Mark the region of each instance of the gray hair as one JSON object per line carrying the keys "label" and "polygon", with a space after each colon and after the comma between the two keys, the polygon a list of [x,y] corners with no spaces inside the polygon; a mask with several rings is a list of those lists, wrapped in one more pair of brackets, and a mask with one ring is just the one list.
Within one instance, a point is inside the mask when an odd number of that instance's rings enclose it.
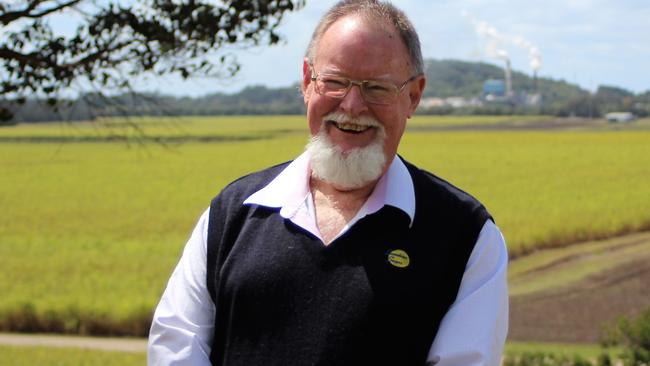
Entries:
{"label": "gray hair", "polygon": [[317,48],[322,37],[329,27],[338,20],[344,17],[352,14],[365,16],[374,19],[382,21],[393,26],[400,36],[409,53],[409,55],[412,65],[412,72],[415,74],[422,74],[424,70],[424,66],[419,39],[414,27],[403,11],[400,10],[390,3],[377,0],[343,0],[334,5],[321,19],[316,28],[313,34],[307,49],[305,57],[309,60],[310,64],[314,63]]}

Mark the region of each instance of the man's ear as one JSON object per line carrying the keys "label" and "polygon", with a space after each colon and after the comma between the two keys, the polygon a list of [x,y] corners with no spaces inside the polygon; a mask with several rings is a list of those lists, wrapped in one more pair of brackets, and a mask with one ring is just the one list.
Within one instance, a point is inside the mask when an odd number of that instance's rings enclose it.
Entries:
{"label": "man's ear", "polygon": [[305,105],[307,105],[309,101],[310,93],[309,87],[311,83],[311,73],[309,60],[305,57],[303,61],[303,72],[301,86],[301,90],[303,97]]}
{"label": "man's ear", "polygon": [[414,81],[410,83],[410,86],[408,90],[410,99],[409,118],[414,114],[418,106],[422,96],[424,89],[426,85],[426,77],[423,75],[419,75]]}

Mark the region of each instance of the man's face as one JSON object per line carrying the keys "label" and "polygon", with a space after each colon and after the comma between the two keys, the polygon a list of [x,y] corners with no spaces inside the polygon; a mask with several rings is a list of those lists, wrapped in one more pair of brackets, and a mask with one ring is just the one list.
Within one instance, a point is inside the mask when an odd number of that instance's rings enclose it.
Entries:
{"label": "man's face", "polygon": [[383,151],[386,157],[385,170],[396,153],[407,120],[417,107],[425,82],[422,76],[409,83],[392,104],[382,105],[368,103],[364,100],[359,86],[352,86],[345,98],[339,99],[318,94],[314,89],[315,85],[310,80],[311,74],[333,74],[355,80],[374,80],[389,81],[399,86],[411,77],[411,65],[407,49],[394,29],[356,16],[347,16],[337,21],[323,34],[315,54],[313,68],[310,68],[306,59],[303,68],[303,90],[311,136],[317,135],[322,127],[332,143],[340,148],[344,153],[371,145],[379,133],[378,128],[372,127],[360,130],[344,123],[327,120],[326,116],[334,113],[347,115],[352,118],[359,117],[373,118],[384,127],[385,135]]}

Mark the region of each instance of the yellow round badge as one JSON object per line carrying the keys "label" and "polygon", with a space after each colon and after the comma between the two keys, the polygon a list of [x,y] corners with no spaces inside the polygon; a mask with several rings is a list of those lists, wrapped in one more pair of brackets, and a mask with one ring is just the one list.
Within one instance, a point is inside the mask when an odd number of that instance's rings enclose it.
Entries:
{"label": "yellow round badge", "polygon": [[408,266],[410,262],[410,259],[408,255],[405,251],[398,249],[397,249],[390,252],[387,257],[389,263],[394,266],[400,268],[404,268]]}

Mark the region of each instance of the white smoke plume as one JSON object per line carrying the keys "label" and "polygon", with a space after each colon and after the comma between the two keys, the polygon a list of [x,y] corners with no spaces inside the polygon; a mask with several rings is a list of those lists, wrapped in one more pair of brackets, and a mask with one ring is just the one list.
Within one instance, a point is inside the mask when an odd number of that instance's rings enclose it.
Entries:
{"label": "white smoke plume", "polygon": [[541,66],[542,62],[541,54],[538,47],[533,44],[529,41],[520,36],[515,36],[512,40],[514,44],[527,50],[530,64],[530,66],[535,72],[538,71]]}
{"label": "white smoke plume", "polygon": [[511,44],[524,49],[527,51],[530,65],[534,72],[538,71],[542,65],[542,56],[538,47],[521,36],[512,36],[500,33],[497,29],[485,22],[477,19],[464,10],[461,14],[471,22],[474,27],[476,33],[480,36],[486,39],[486,54],[490,57],[497,58],[505,61],[509,61],[509,56],[507,51],[503,48],[505,44]]}

